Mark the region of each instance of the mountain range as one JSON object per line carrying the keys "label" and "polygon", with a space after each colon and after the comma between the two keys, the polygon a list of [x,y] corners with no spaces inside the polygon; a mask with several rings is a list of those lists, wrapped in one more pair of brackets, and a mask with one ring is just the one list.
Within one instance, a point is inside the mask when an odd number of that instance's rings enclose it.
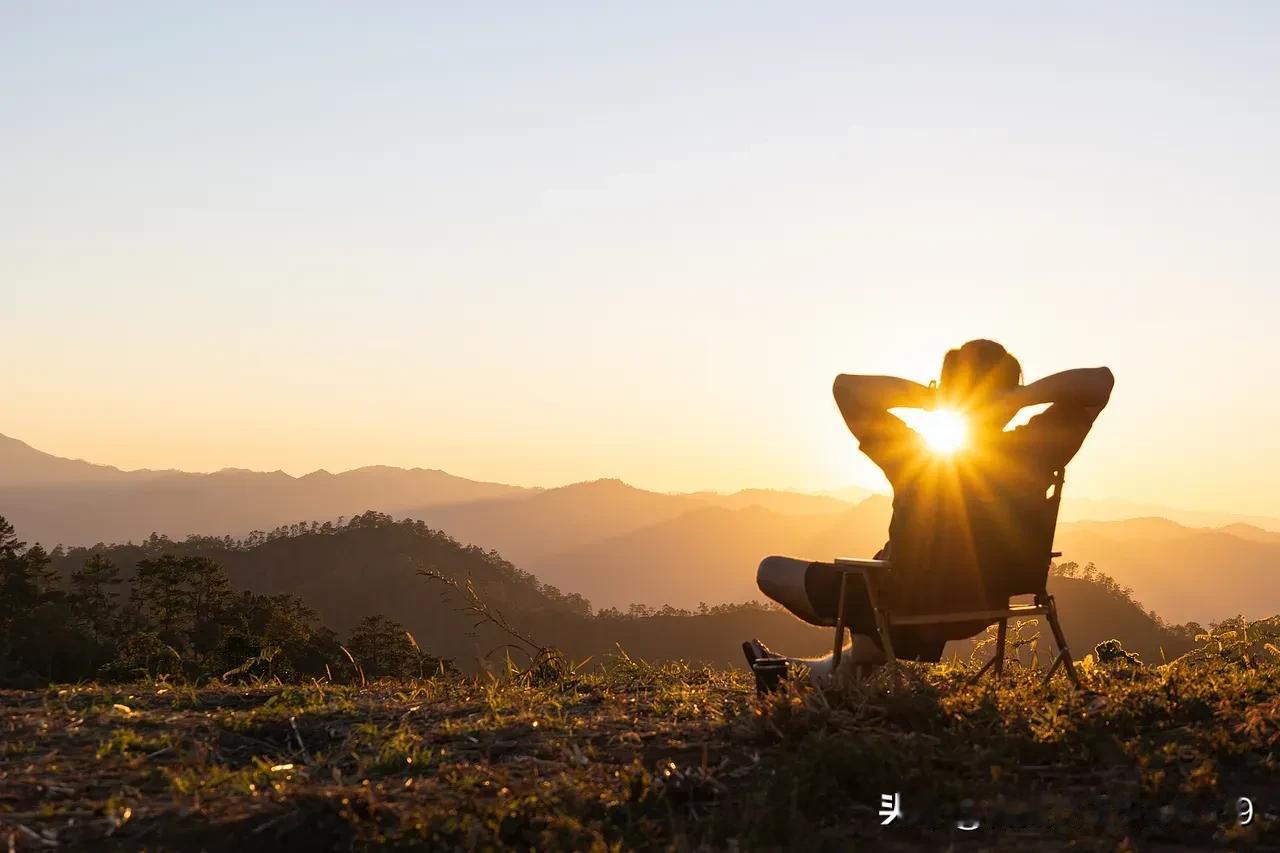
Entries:
{"label": "mountain range", "polygon": [[[53,568],[65,578],[93,554],[106,557],[131,578],[140,561],[165,554],[207,558],[222,566],[234,587],[268,595],[285,593],[299,597],[318,614],[321,622],[346,636],[364,616],[378,613],[402,623],[428,653],[447,657],[468,672],[499,664],[513,637],[466,608],[467,601],[459,590],[418,574],[424,567],[459,584],[470,582],[480,599],[520,632],[579,661],[589,658],[599,661],[620,653],[657,662],[676,659],[719,666],[742,666],[740,643],[748,637],[764,637],[773,647],[795,655],[817,655],[829,649],[832,631],[807,625],[781,609],[741,605],[682,612],[667,610],[634,614],[588,613],[579,598],[559,594],[494,553],[462,544],[424,525],[367,513],[340,527],[308,528],[238,542],[218,537],[194,537],[178,542],[156,537],[139,544],[64,549],[53,555]],[[1148,661],[1177,656],[1190,648],[1189,634],[1166,627],[1117,591],[1096,579],[1052,577],[1049,588],[1058,599],[1067,638],[1082,654],[1103,640],[1115,638]],[[973,641],[952,643],[947,655],[969,656]]]}
{"label": "mountain range", "polygon": [[[329,520],[370,509],[421,520],[461,541],[495,551],[548,584],[587,597],[597,609],[641,604],[692,608],[758,598],[753,569],[762,557],[776,552],[820,561],[838,555],[871,555],[884,543],[892,504],[886,497],[859,490],[820,494],[765,490],[665,494],[638,489],[616,480],[600,480],[544,490],[468,480],[438,470],[368,467],[337,474],[319,471],[303,476],[232,469],[206,474],[171,471],[130,471],[47,455],[17,440],[0,436],[0,511],[31,541],[80,545],[144,540],[152,531],[171,536],[240,534],[308,520]],[[1280,611],[1280,520],[1181,511],[1072,498],[1067,492],[1056,545],[1066,560],[1095,563],[1166,620],[1210,622],[1241,614],[1257,619]],[[1112,518],[1124,506],[1162,512],[1162,517]],[[1096,520],[1079,520],[1088,510],[1099,513]]]}

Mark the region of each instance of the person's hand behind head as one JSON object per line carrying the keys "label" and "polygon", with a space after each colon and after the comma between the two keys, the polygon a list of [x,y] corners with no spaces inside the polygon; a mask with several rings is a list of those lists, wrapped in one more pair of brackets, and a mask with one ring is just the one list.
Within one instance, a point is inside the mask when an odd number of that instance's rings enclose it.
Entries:
{"label": "person's hand behind head", "polygon": [[996,395],[992,401],[992,406],[1012,411],[1010,417],[1019,410],[1027,405],[1025,393],[1026,386],[1019,384]]}
{"label": "person's hand behind head", "polygon": [[1025,386],[1019,385],[992,394],[975,407],[970,415],[976,423],[989,429],[1002,429],[1026,405],[1024,391]]}

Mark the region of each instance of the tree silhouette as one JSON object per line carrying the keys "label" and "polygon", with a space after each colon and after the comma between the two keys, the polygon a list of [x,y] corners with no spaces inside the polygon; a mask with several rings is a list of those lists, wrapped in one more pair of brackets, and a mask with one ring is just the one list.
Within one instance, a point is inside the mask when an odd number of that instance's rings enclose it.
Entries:
{"label": "tree silhouette", "polygon": [[117,600],[120,596],[119,588],[123,582],[119,568],[106,556],[94,553],[70,575],[67,599],[71,614],[98,639],[110,638],[114,631],[120,611]]}
{"label": "tree silhouette", "polygon": [[403,625],[382,615],[378,614],[366,617],[354,628],[347,646],[352,655],[359,663],[365,674],[370,677],[417,675],[419,653]]}
{"label": "tree silhouette", "polygon": [[49,554],[37,544],[28,548],[17,537],[13,527],[6,519],[0,516],[0,674],[10,677],[23,671],[37,672],[47,679],[54,676],[54,665],[58,648],[55,642],[65,630],[65,608]]}

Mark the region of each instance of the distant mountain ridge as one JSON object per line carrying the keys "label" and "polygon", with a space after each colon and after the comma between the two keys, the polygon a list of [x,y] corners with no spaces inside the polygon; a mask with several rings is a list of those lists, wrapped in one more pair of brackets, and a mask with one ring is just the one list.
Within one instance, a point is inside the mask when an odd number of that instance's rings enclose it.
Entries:
{"label": "distant mountain ridge", "polygon": [[336,474],[321,470],[297,478],[281,471],[258,472],[232,468],[206,474],[175,471],[130,471],[47,455],[18,440],[0,436],[0,511],[33,541],[79,545],[107,542],[139,541],[154,532],[179,537],[189,534],[242,533],[305,520],[346,517],[372,506],[393,513],[430,506],[531,494],[540,490],[463,479],[438,470],[370,466]]}
{"label": "distant mountain ridge", "polygon": [[412,508],[407,514],[448,532],[463,541],[474,542],[496,549],[520,565],[526,565],[550,552],[610,537],[628,530],[668,520],[703,505],[701,501],[688,496],[663,494],[637,489],[615,479],[602,479],[484,502]]}
{"label": "distant mountain ridge", "polygon": [[0,486],[7,486],[77,484],[105,482],[118,482],[132,478],[136,481],[180,473],[176,471],[159,471],[147,470],[125,471],[113,466],[91,463],[84,460],[59,457],[44,453],[17,439],[0,434]]}
{"label": "distant mountain ridge", "polygon": [[1237,524],[1241,524],[1271,531],[1280,531],[1280,518],[1218,511],[1190,510],[1175,507],[1109,499],[1105,500],[1074,495],[1068,483],[1063,499],[1060,521],[1116,521],[1137,518],[1163,518],[1188,527],[1203,527],[1216,528]]}
{"label": "distant mountain ridge", "polygon": [[[167,469],[124,470],[113,466],[55,456],[36,449],[17,439],[0,434],[0,500],[17,506],[32,493],[86,488],[93,485],[136,485],[158,481],[199,485],[233,481],[317,487],[323,483],[364,484],[353,496],[354,503],[318,510],[302,505],[302,516],[288,506],[277,517],[270,514],[249,520],[249,528],[356,512],[373,505],[386,512],[411,512],[427,507],[494,497],[531,496],[551,489],[469,480],[440,470],[373,465],[336,473],[321,469],[300,476],[230,467],[209,474]],[[1068,489],[1061,516],[1062,521],[1112,521],[1154,516],[1189,527],[1239,527],[1241,537],[1280,534],[1280,518],[1188,510],[1122,501],[1075,497]],[[635,492],[684,499],[734,509],[758,506],[788,515],[840,512],[871,497],[886,497],[861,487],[851,486],[817,493],[769,489],[745,489],[729,494],[706,491],[688,493]],[[113,541],[159,532],[173,536],[241,531],[205,518],[195,518],[193,527],[161,527],[152,521],[141,534],[118,530],[96,538]],[[95,539],[84,535],[46,535],[42,525],[35,525],[33,537],[48,543],[59,541],[80,544]],[[341,492],[343,487],[330,484],[328,488]],[[616,480],[594,481],[620,483]]]}

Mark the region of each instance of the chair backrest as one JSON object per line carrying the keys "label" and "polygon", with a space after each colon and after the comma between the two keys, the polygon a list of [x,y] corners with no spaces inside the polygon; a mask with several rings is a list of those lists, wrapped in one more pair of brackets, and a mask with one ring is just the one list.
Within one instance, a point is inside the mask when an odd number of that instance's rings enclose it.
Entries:
{"label": "chair backrest", "polygon": [[1052,551],[1065,477],[1065,468],[1054,471],[1050,487],[1045,494],[1041,505],[1032,509],[1024,518],[1028,528],[1026,539],[1016,547],[1008,563],[1004,567],[1003,580],[1009,595],[1038,594],[1045,592],[1052,555]]}
{"label": "chair backrest", "polygon": [[[896,495],[891,534],[892,579],[886,597],[895,616],[965,612],[1007,605],[1010,596],[1045,593],[1053,541],[1065,472],[1056,469],[1045,492],[1036,487],[1028,491],[1019,471],[1000,481],[975,477],[956,493],[919,492]],[[969,636],[963,624],[947,628],[956,638]],[[958,493],[960,502],[951,499]]]}

